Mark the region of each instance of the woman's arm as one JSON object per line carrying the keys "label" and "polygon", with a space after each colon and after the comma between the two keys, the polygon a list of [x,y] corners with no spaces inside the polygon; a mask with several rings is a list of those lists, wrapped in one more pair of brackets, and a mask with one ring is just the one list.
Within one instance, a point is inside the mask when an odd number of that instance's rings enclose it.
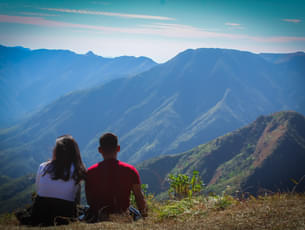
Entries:
{"label": "woman's arm", "polygon": [[75,199],[75,204],[78,205],[80,204],[81,192],[81,185],[80,182],[77,186],[76,194]]}
{"label": "woman's arm", "polygon": [[39,185],[41,174],[41,165],[39,165],[36,175],[35,186],[36,192],[37,194],[39,189]]}

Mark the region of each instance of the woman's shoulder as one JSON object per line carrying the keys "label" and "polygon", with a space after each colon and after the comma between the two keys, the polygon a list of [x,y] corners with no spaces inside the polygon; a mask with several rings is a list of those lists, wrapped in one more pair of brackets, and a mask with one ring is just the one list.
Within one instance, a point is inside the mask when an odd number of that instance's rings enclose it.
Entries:
{"label": "woman's shoulder", "polygon": [[42,162],[39,167],[42,168],[46,167],[51,161],[45,161],[47,162]]}
{"label": "woman's shoulder", "polygon": [[46,166],[50,164],[50,161],[48,161],[41,163],[39,166],[38,171],[41,172],[44,170],[45,170]]}

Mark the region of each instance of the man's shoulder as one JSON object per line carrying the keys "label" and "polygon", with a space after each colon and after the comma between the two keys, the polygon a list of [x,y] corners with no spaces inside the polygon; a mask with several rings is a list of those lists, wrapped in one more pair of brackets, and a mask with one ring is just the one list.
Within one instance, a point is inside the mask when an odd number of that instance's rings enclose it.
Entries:
{"label": "man's shoulder", "polygon": [[126,179],[127,178],[131,179],[132,182],[130,183],[135,184],[141,184],[140,180],[140,176],[138,171],[134,166],[124,162],[119,161],[119,165],[121,169],[121,173],[122,177],[124,174]]}
{"label": "man's shoulder", "polygon": [[101,164],[99,163],[101,162],[97,163],[89,167],[87,171],[93,171],[97,170],[99,165]]}
{"label": "man's shoulder", "polygon": [[119,164],[121,167],[130,169],[134,171],[137,171],[135,167],[132,165],[125,162],[119,161]]}

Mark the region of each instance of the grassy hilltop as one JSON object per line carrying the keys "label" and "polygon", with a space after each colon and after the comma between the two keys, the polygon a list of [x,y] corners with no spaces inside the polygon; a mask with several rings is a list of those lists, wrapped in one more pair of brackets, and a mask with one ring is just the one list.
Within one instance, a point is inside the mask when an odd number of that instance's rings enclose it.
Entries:
{"label": "grassy hilltop", "polygon": [[[89,224],[77,222],[64,226],[50,227],[45,229],[54,229],[63,230],[74,229],[78,230],[113,229],[169,229],[243,229],[251,230],[252,229],[286,229],[301,230],[305,229],[305,194],[282,194],[278,193],[276,194],[263,196],[256,198],[252,197],[237,200],[230,196],[222,195],[224,196],[197,197],[190,199],[189,198],[178,201],[170,200],[163,203],[159,203],[150,199],[149,202],[149,217],[133,223],[128,216],[112,216],[110,221],[93,224]],[[8,215],[2,216],[0,220],[0,229],[39,229],[18,226],[16,220],[12,214]]]}

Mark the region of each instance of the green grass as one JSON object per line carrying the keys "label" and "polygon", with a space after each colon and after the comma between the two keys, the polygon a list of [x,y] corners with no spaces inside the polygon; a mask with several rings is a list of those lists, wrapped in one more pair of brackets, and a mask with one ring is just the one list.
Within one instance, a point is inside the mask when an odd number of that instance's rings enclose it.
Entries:
{"label": "green grass", "polygon": [[[227,195],[206,197],[202,196],[194,197],[191,199],[187,198],[180,200],[168,200],[164,202],[155,201],[152,196],[148,199],[149,211],[149,215],[146,219],[133,222],[128,215],[117,216],[113,214],[110,221],[93,224],[89,224],[77,222],[65,226],[51,227],[46,229],[56,229],[60,230],[77,229],[91,230],[100,229],[169,229],[229,229],[227,230],[240,229],[255,230],[253,229],[301,230],[305,229],[305,194],[295,194],[280,193],[272,195],[248,198],[240,200]],[[17,225],[16,219],[10,214],[0,216],[0,229],[40,229],[38,228],[30,228]]]}

